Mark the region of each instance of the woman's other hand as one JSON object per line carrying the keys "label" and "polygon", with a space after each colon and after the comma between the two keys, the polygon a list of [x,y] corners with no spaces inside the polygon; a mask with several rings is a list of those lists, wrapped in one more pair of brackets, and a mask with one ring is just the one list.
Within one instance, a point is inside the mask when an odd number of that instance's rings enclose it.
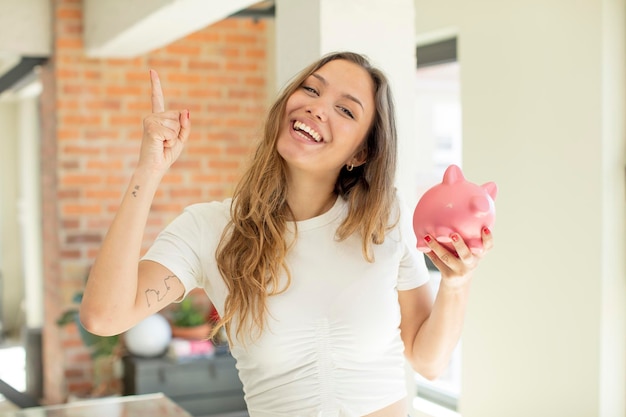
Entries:
{"label": "woman's other hand", "polygon": [[483,245],[483,250],[479,253],[472,253],[459,234],[454,233],[450,236],[455,253],[450,252],[442,245],[435,240],[432,236],[428,235],[424,238],[431,251],[426,254],[441,273],[442,281],[442,285],[454,287],[463,285],[470,281],[474,271],[483,257],[494,247],[493,236],[490,230],[486,227],[481,230]]}

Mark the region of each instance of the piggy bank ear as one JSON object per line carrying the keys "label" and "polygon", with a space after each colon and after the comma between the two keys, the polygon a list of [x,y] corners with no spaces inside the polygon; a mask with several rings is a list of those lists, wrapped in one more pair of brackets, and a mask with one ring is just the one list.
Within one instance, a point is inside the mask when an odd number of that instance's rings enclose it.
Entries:
{"label": "piggy bank ear", "polygon": [[493,182],[489,182],[482,185],[480,186],[491,196],[492,200],[496,200],[497,190],[497,185]]}
{"label": "piggy bank ear", "polygon": [[450,165],[446,170],[443,177],[443,184],[452,184],[464,181],[465,179],[461,170],[458,166],[454,165]]}

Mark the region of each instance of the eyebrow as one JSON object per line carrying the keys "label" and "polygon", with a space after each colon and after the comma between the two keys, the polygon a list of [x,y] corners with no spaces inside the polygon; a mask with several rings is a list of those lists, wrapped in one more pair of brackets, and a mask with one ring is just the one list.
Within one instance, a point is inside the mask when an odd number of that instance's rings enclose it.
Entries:
{"label": "eyebrow", "polygon": [[[364,107],[360,100],[358,99],[352,95],[345,92],[342,96],[356,103],[364,110]],[[314,73],[310,75],[318,79],[322,84],[326,85],[328,84],[325,78],[320,75],[316,73]]]}

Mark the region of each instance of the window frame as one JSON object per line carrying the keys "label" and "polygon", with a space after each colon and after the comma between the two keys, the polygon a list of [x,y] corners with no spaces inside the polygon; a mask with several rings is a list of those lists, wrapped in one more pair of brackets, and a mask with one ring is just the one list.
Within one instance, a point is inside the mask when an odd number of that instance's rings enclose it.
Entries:
{"label": "window frame", "polygon": [[[456,62],[458,61],[457,56],[457,37],[446,39],[422,45],[416,46],[416,69]],[[417,389],[416,396],[422,399],[436,404],[453,411],[458,411],[459,396],[430,384],[425,383],[416,378],[416,385]],[[427,266],[431,274],[438,274],[438,270],[428,257],[425,257]]]}

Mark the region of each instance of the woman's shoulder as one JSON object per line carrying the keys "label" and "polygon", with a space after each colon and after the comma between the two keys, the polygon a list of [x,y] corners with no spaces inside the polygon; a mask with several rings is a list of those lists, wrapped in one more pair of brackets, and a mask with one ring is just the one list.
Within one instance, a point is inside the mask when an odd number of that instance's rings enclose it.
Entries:
{"label": "woman's shoulder", "polygon": [[192,204],[186,207],[181,216],[187,216],[194,220],[193,221],[199,225],[205,225],[210,224],[223,226],[230,218],[231,199],[230,198],[220,201],[203,202]]}
{"label": "woman's shoulder", "polygon": [[195,203],[188,206],[183,210],[194,214],[201,215],[208,213],[223,212],[229,213],[232,199],[228,198],[220,201],[214,201]]}

